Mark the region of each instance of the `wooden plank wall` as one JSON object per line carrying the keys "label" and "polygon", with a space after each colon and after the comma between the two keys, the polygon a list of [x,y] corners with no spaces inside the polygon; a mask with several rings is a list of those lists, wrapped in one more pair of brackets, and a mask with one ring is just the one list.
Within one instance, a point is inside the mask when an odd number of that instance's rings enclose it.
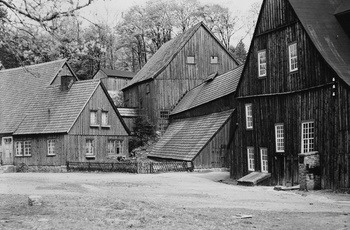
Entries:
{"label": "wooden plank wall", "polygon": [[[123,150],[122,154],[114,155],[115,157],[120,156],[124,156],[129,157],[128,150],[128,142],[129,138],[125,136],[111,135],[65,135],[65,150],[68,154],[67,159],[69,161],[89,162],[88,161],[94,162],[95,161],[106,162],[111,157],[107,155],[108,139],[120,140],[124,141],[123,142]],[[94,148],[95,158],[91,159],[92,158],[86,158],[86,139],[94,139]]]}
{"label": "wooden plank wall", "polygon": [[123,87],[127,85],[127,83],[131,80],[127,78],[126,78],[108,77],[106,78],[102,78],[101,80],[102,82],[106,87],[108,91],[120,91]]}
{"label": "wooden plank wall", "polygon": [[[124,96],[127,102],[126,107],[136,107],[141,108],[141,100],[142,102],[142,107],[147,115],[154,124],[159,124],[159,110],[171,110],[185,93],[199,84],[210,74],[217,71],[221,74],[233,69],[238,65],[236,63],[232,58],[206,30],[202,26],[193,36],[179,53],[175,57],[169,65],[152,81],[142,83],[124,90]],[[189,55],[195,56],[195,60],[196,64],[186,64],[186,59]],[[210,64],[210,56],[218,56],[219,64]],[[146,92],[147,84],[149,84],[150,92]]]}
{"label": "wooden plank wall", "polygon": [[[60,166],[66,164],[66,154],[64,150],[64,135],[63,134],[59,135],[34,135],[18,136],[14,136],[14,143],[17,141],[31,141],[31,156],[15,156],[15,143],[14,146],[13,152],[14,158],[14,164],[19,165],[23,163],[29,166]],[[55,148],[56,156],[47,156],[47,140],[50,139],[56,139]]]}
{"label": "wooden plank wall", "polygon": [[[269,156],[269,167],[272,174],[271,180],[273,184],[289,182],[293,184],[298,184],[298,155],[301,151],[301,122],[307,120],[315,120],[315,150],[319,151],[321,158],[321,188],[329,188],[350,187],[349,137],[350,109],[349,86],[342,82],[319,53],[299,22],[287,1],[283,0],[268,0],[264,6],[257,27],[257,33],[253,39],[239,87],[237,91],[238,105],[237,109],[239,126],[235,140],[235,150],[232,155],[231,177],[240,178],[248,173],[247,164],[247,145],[255,148],[256,170],[260,170],[260,160],[259,147],[267,147]],[[275,150],[275,138],[274,127],[275,123],[284,123],[285,154],[278,154]],[[288,44],[297,41],[298,53],[298,71],[289,74],[288,63]],[[262,49],[267,49],[267,77],[258,79],[257,52]],[[245,129],[245,103],[252,103],[254,127],[251,131]],[[336,97],[332,96],[333,82],[336,87]],[[277,93],[281,95],[272,95]]]}
{"label": "wooden plank wall", "polygon": [[230,152],[228,148],[232,137],[234,133],[234,128],[233,123],[235,123],[235,118],[231,117],[207,144],[193,160],[194,167],[197,169],[206,168],[216,168],[229,167],[230,163]]}

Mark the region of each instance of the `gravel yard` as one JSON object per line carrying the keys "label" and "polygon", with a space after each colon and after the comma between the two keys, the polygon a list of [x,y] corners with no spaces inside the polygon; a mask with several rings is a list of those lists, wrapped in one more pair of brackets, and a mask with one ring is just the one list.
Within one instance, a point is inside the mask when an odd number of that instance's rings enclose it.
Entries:
{"label": "gravel yard", "polygon": [[[271,187],[263,186],[247,187],[217,182],[220,180],[229,181],[229,176],[227,172],[216,172],[200,173],[134,174],[100,173],[18,173],[0,174],[0,229],[153,229],[350,229],[350,195],[322,191],[301,192],[290,191],[276,191]],[[28,206],[28,198],[31,194],[42,196],[43,206]],[[252,218],[241,218],[245,215]]]}

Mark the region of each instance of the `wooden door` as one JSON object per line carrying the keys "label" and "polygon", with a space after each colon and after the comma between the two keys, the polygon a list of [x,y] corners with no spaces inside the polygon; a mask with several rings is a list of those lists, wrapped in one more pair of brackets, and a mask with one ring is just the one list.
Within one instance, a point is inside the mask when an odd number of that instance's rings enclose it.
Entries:
{"label": "wooden door", "polygon": [[2,156],[2,160],[3,164],[8,165],[12,165],[13,163],[13,141],[12,137],[3,137],[2,140],[3,151]]}

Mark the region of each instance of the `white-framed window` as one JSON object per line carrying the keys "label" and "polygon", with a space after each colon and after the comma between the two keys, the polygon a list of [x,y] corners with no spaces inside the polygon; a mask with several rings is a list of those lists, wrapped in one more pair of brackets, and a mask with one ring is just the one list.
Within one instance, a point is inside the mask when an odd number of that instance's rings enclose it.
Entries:
{"label": "white-framed window", "polygon": [[94,126],[98,125],[97,115],[97,111],[91,110],[90,113],[90,125]]}
{"label": "white-framed window", "polygon": [[193,56],[187,56],[186,60],[186,64],[195,64],[195,57]]}
{"label": "white-framed window", "polygon": [[247,152],[248,166],[248,170],[251,171],[255,171],[255,167],[254,154],[254,148],[252,147],[247,147]]}
{"label": "white-framed window", "polygon": [[123,141],[121,140],[110,139],[108,140],[107,151],[108,155],[122,154],[123,152]]}
{"label": "white-framed window", "polygon": [[108,122],[109,124],[108,119],[108,111],[102,111],[101,116],[101,125],[104,126],[108,126],[109,125]]}
{"label": "white-framed window", "polygon": [[289,68],[290,72],[292,72],[298,70],[298,66],[297,49],[297,43],[294,43],[289,45]]}
{"label": "white-framed window", "polygon": [[92,139],[86,139],[86,146],[85,144],[86,152],[86,156],[94,156],[94,140]]}
{"label": "white-framed window", "polygon": [[170,114],[169,110],[161,110],[160,113],[160,118],[163,119],[168,119],[169,117],[169,112]]}
{"label": "white-framed window", "polygon": [[252,108],[252,104],[245,104],[245,108],[246,120],[246,129],[253,129],[253,121]]}
{"label": "white-framed window", "polygon": [[16,141],[15,144],[15,155],[18,156],[31,156],[31,141]]}
{"label": "white-framed window", "polygon": [[23,142],[21,141],[16,141],[15,144],[15,155],[18,156],[23,156],[24,151],[23,146]]}
{"label": "white-framed window", "polygon": [[268,172],[268,157],[267,148],[260,148],[261,164],[261,172]]}
{"label": "white-framed window", "polygon": [[275,138],[276,148],[276,152],[284,152],[284,124],[275,124]]}
{"label": "white-framed window", "polygon": [[213,64],[218,64],[219,63],[218,60],[218,56],[211,56],[210,59],[210,63]]}
{"label": "white-framed window", "polygon": [[56,155],[55,149],[55,145],[56,141],[55,139],[48,139],[47,142],[47,155],[52,156],[52,155]]}
{"label": "white-framed window", "polygon": [[301,138],[302,138],[301,143],[301,153],[305,153],[314,151],[314,131],[315,133],[314,121],[305,121],[307,122],[302,122],[302,128],[301,126],[302,131]]}
{"label": "white-framed window", "polygon": [[266,50],[260,50],[262,51],[258,51],[258,74],[259,72],[258,76],[261,77],[265,77],[267,74],[266,65],[267,67],[266,60]]}

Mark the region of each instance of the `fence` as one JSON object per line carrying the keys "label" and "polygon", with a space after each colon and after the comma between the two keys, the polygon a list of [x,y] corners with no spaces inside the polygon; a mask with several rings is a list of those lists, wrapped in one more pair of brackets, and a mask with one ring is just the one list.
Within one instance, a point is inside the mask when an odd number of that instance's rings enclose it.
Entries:
{"label": "fence", "polygon": [[94,171],[113,172],[117,172],[136,173],[145,174],[165,172],[182,172],[186,171],[191,170],[191,162],[116,162],[112,163],[96,162],[67,162],[67,171]]}

